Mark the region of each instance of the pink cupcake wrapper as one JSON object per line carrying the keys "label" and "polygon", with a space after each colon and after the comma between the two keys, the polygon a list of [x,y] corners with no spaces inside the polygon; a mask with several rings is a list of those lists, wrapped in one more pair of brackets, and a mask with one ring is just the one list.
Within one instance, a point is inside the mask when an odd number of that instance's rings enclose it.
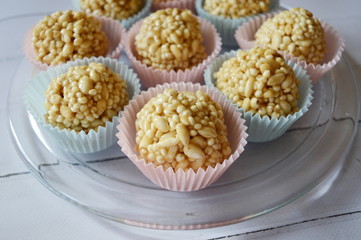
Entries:
{"label": "pink cupcake wrapper", "polygon": [[[341,58],[345,45],[344,40],[334,28],[330,25],[325,22],[320,20],[325,32],[326,48],[326,53],[325,60],[320,64],[307,64],[306,61],[300,59],[284,52],[280,51],[279,52],[286,60],[290,60],[297,63],[304,68],[307,72],[311,79],[314,84],[327,72],[334,67]],[[246,23],[238,28],[235,33],[235,38],[238,44],[241,49],[249,49],[255,47],[256,45],[254,38],[255,33],[266,20],[274,17],[277,13],[264,14],[266,15],[259,16]]]}
{"label": "pink cupcake wrapper", "polygon": [[184,82],[203,83],[203,73],[206,67],[219,53],[221,49],[221,39],[219,35],[213,25],[206,20],[201,18],[197,17],[200,22],[201,26],[201,30],[204,41],[203,43],[205,47],[208,57],[202,62],[196,66],[190,69],[176,71],[172,70],[169,72],[165,70],[161,70],[152,68],[147,66],[139,61],[136,57],[136,52],[134,43],[136,34],[138,34],[140,28],[142,24],[143,20],[141,20],[134,24],[128,31],[123,43],[124,44],[126,53],[133,67],[139,76],[142,82],[142,86],[149,87],[153,87],[158,84],[162,84],[168,82]]}
{"label": "pink cupcake wrapper", "polygon": [[[122,39],[126,34],[125,28],[121,25],[119,21],[104,17],[94,17],[102,23],[102,30],[106,33],[109,43],[109,50],[106,56],[111,58],[118,59],[123,51]],[[34,64],[37,69],[41,70],[45,70],[50,67],[55,66],[40,62],[37,58],[37,55],[32,45],[32,33],[34,26],[25,34],[24,45],[24,51],[26,58]]]}
{"label": "pink cupcake wrapper", "polygon": [[168,1],[163,1],[159,2],[155,1],[152,2],[152,12],[156,11],[160,9],[173,8],[184,9],[188,9],[192,11],[194,15],[195,14],[196,14],[195,4],[195,0],[166,0]]}
{"label": "pink cupcake wrapper", "polygon": [[[130,101],[128,106],[126,106],[119,121],[117,138],[119,139],[118,144],[121,146],[122,150],[128,157],[139,169],[142,173],[154,183],[163,188],[174,191],[195,191],[206,187],[218,179],[239,156],[243,151],[247,141],[245,140],[248,136],[246,132],[245,120],[241,118],[241,113],[236,111],[236,106],[229,101],[226,97],[222,95],[216,90],[199,84],[187,83],[166,83],[163,85],[157,85],[155,88],[151,88],[137,96],[134,100]],[[143,159],[139,159],[137,154],[134,149],[136,142],[135,143],[136,132],[135,125],[136,115],[144,105],[153,97],[162,92],[169,87],[180,91],[188,91],[195,92],[200,89],[210,95],[212,99],[220,104],[223,109],[225,119],[225,123],[228,127],[230,146],[232,150],[232,155],[221,164],[217,164],[214,168],[208,167],[206,170],[200,169],[196,172],[190,169],[186,172],[179,170],[176,172],[170,168],[164,171],[162,166],[154,167],[153,163],[148,163]]]}

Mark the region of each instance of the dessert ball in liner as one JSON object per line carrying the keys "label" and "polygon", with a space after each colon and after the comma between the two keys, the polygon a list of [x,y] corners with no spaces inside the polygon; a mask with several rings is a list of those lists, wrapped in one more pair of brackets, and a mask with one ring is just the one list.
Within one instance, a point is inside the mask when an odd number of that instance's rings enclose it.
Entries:
{"label": "dessert ball in liner", "polygon": [[[101,29],[105,32],[108,42],[108,47],[109,45],[108,51],[105,57],[117,59],[119,58],[121,54],[123,49],[122,40],[126,35],[126,31],[124,27],[117,21],[109,18],[103,17],[95,17],[95,19],[101,22]],[[49,66],[53,66],[52,64],[48,64],[41,61],[37,59],[37,54],[32,44],[33,36],[33,32],[34,26],[26,33],[24,41],[24,51],[26,58],[34,64],[38,69],[43,70],[47,69]],[[91,57],[98,57],[96,56],[88,56]]]}
{"label": "dessert ball in liner", "polygon": [[[307,72],[311,79],[313,83],[317,83],[321,78],[324,74],[334,67],[341,58],[345,45],[344,40],[339,34],[332,26],[321,20],[320,21],[324,31],[324,36],[326,43],[326,54],[323,61],[318,64],[308,63],[299,59],[299,58],[286,53],[281,51],[280,52],[286,60],[290,60],[296,63],[304,68]],[[238,44],[241,49],[249,49],[257,45],[255,42],[255,35],[257,31],[267,19],[275,17],[279,13],[268,13],[254,18],[248,22],[244,24],[237,29],[235,33],[235,38]]]}
{"label": "dessert ball in liner", "polygon": [[[206,55],[207,55],[205,59],[197,65],[190,68],[175,70],[173,69],[169,71],[165,69],[163,70],[146,65],[138,58],[138,54],[135,45],[136,36],[140,31],[143,21],[141,20],[134,24],[129,30],[124,41],[125,50],[132,65],[141,80],[142,86],[147,87],[151,87],[168,82],[177,82],[190,81],[194,83],[203,83],[203,72],[206,67],[219,53],[221,49],[221,40],[216,30],[212,24],[201,18],[197,17],[200,24],[201,32],[203,39],[203,43],[201,43],[204,47]],[[156,12],[163,11],[164,10],[160,10]],[[184,11],[183,9],[178,11]]]}
{"label": "dessert ball in liner", "polygon": [[[248,21],[257,16],[265,14],[266,13],[261,13],[244,17],[237,18],[233,18],[227,17],[227,18],[220,16],[216,16],[210,13],[204,9],[204,4],[205,0],[196,0],[195,4],[196,10],[199,16],[207,20],[213,24],[219,33],[222,39],[223,45],[233,47],[238,45],[235,39],[234,34],[237,28]],[[271,0],[268,8],[269,8],[268,12],[271,12],[279,10],[279,0]]]}
{"label": "dessert ball in liner", "polygon": [[[306,72],[302,67],[291,61],[287,61],[287,65],[291,66],[297,79],[301,81],[298,87],[298,91],[300,95],[297,106],[299,110],[294,113],[279,117],[280,118],[272,117],[272,118],[267,115],[262,116],[259,114],[253,114],[252,111],[246,111],[242,108],[238,107],[237,111],[241,112],[243,117],[246,121],[248,137],[246,141],[253,142],[263,142],[270,141],[279,137],[284,134],[291,125],[305,113],[306,113],[311,105],[311,102],[313,98],[312,84]],[[238,51],[231,51],[223,54],[216,58],[207,68],[204,73],[205,82],[208,87],[214,88],[221,92],[220,90],[216,88],[216,80],[213,73],[218,72],[224,62],[231,58],[236,57]]]}
{"label": "dessert ball in liner", "polygon": [[[121,118],[119,119],[118,132],[117,136],[119,140],[118,143],[121,146],[122,150],[128,157],[138,168],[142,173],[154,183],[166,189],[176,191],[195,191],[206,187],[218,179],[239,156],[243,152],[247,136],[244,121],[241,117],[241,113],[236,111],[236,107],[224,96],[217,91],[201,85],[189,83],[166,83],[149,89],[145,92],[143,92],[133,100],[125,108]],[[147,163],[139,154],[135,149],[136,145],[136,128],[135,123],[138,113],[148,101],[169,88],[182,92],[186,91],[193,92],[200,90],[207,94],[216,102],[220,105],[223,111],[225,124],[228,130],[228,138],[231,149],[231,154],[229,158],[224,160],[222,164],[217,163],[215,167],[208,166],[206,170],[199,168],[196,172],[191,169],[187,171],[180,169],[175,172],[172,167],[165,170],[161,165],[157,167],[152,163]]]}
{"label": "dessert ball in liner", "polygon": [[[121,24],[127,29],[128,29],[136,22],[145,17],[150,13],[152,5],[152,0],[140,0],[142,1],[142,5],[139,11],[125,19],[119,19],[113,18],[116,20],[120,21]],[[84,10],[86,13],[91,14],[98,16],[101,16],[99,12],[93,12],[89,9],[82,9],[81,5],[80,0],[73,0],[73,4],[76,10]],[[99,6],[100,2],[100,1],[96,2]],[[112,0],[116,3],[118,1],[114,0]],[[125,4],[130,4],[126,2]],[[94,0],[92,1],[96,1],[98,0]]]}
{"label": "dessert ball in liner", "polygon": [[69,152],[86,153],[101,151],[113,145],[116,141],[116,126],[120,113],[112,118],[112,120],[106,122],[106,126],[99,126],[97,131],[91,130],[87,133],[82,130],[78,132],[74,130],[61,129],[58,127],[54,127],[50,124],[46,122],[44,116],[47,112],[44,105],[45,105],[46,99],[45,92],[54,78],[64,73],[66,73],[71,66],[79,66],[88,65],[94,62],[103,64],[114,72],[120,75],[121,79],[125,80],[126,84],[126,90],[129,100],[140,93],[140,83],[136,74],[126,65],[113,59],[100,57],[96,58],[85,58],[54,67],[38,73],[34,75],[27,85],[24,93],[23,100],[26,108],[31,115],[40,127],[50,134],[60,147]]}
{"label": "dessert ball in liner", "polygon": [[195,13],[196,15],[195,4],[195,0],[153,0],[152,5],[152,11],[156,11],[160,9],[173,8],[184,9],[188,9],[192,11],[194,15]]}

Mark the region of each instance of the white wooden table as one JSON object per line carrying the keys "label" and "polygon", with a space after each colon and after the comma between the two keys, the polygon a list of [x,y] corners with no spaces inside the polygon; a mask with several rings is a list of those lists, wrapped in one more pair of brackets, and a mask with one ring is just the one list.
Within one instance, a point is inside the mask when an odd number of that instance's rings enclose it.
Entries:
{"label": "white wooden table", "polygon": [[[0,27],[2,34],[0,40],[0,121],[2,128],[0,128],[0,239],[214,239],[356,239],[361,239],[361,130],[359,129],[352,148],[347,157],[346,164],[338,178],[325,181],[320,185],[304,196],[284,207],[263,216],[240,223],[216,228],[187,231],[171,231],[147,229],[134,227],[110,221],[91,214],[80,209],[56,196],[38,182],[27,169],[19,157],[12,144],[9,131],[6,126],[8,120],[6,105],[7,94],[11,81],[20,61],[24,58],[22,51],[22,40],[24,33],[28,26],[26,22],[22,25],[14,26],[12,20],[18,18],[72,8],[71,0],[64,1],[44,0],[23,0],[9,1],[1,0],[0,15]],[[346,50],[345,54],[348,58],[359,81],[361,81],[361,49],[360,45],[361,35],[361,2],[357,0],[331,0],[327,1],[315,0],[285,0],[281,3],[290,6],[299,6],[309,9],[317,16],[335,27],[346,40]]]}

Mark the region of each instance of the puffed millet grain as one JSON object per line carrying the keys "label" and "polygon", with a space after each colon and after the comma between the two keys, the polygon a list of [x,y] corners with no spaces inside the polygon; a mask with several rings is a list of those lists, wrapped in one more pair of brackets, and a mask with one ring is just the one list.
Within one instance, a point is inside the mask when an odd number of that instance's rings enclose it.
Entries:
{"label": "puffed millet grain", "polygon": [[255,40],[257,44],[270,47],[290,54],[309,63],[317,64],[323,61],[326,53],[326,42],[324,36],[324,30],[319,20],[315,18],[312,13],[305,9],[301,8],[294,8],[288,11],[284,11],[278,14],[274,17],[265,21],[255,34]]}
{"label": "puffed millet grain", "polygon": [[226,18],[239,18],[257,14],[269,11],[270,0],[205,0],[203,8],[212,15],[219,16]]}
{"label": "puffed millet grain", "polygon": [[45,108],[47,112],[44,117],[46,121],[54,127],[58,127],[62,129],[74,130],[78,132],[83,130],[87,133],[92,129],[96,131],[99,126],[105,126],[107,121],[111,121],[113,116],[117,115],[129,101],[126,89],[126,82],[117,74],[101,63],[96,63],[92,62],[87,66],[78,66],[70,67],[68,71],[53,79],[45,94],[46,97]]}
{"label": "puffed millet grain", "polygon": [[68,10],[64,12],[58,11],[49,16],[44,17],[34,28],[32,34],[32,45],[37,55],[37,59],[43,63],[54,65],[77,59],[81,59],[85,57],[100,56],[105,56],[108,51],[109,47],[107,36],[101,28],[101,23],[92,16],[88,16],[82,12]]}
{"label": "puffed millet grain", "polygon": [[296,77],[291,67],[287,65],[284,59],[276,50],[269,48],[261,48],[257,47],[247,51],[238,51],[236,57],[231,58],[223,63],[219,71],[214,73],[214,77],[216,80],[216,87],[241,108],[246,111],[250,111],[254,114],[278,118],[297,112],[299,110],[297,106],[299,97],[298,87],[300,83]]}
{"label": "puffed millet grain", "polygon": [[194,16],[193,16],[191,11],[186,9],[184,10],[167,8],[167,9],[159,10],[145,18],[139,32],[135,38],[135,46],[137,54],[137,58],[143,63],[154,68],[168,71],[173,70],[183,70],[192,68],[202,62],[206,57],[205,49],[202,44],[203,40],[199,20]]}
{"label": "puffed millet grain", "polygon": [[135,15],[141,9],[143,4],[142,0],[120,0],[122,1],[116,0],[80,0],[80,5],[83,10],[89,10],[93,14],[97,16],[104,16],[119,20],[127,19]]}
{"label": "puffed millet grain", "polygon": [[137,113],[136,126],[136,145],[135,149],[140,153],[140,157],[151,163],[155,166],[162,166],[164,170],[171,168],[175,171],[182,169],[186,171],[192,168],[196,173],[199,168],[205,169],[209,166],[214,167],[217,163],[221,163],[230,156],[231,150],[227,136],[227,128],[224,123],[224,118],[222,109],[220,105],[212,100],[210,96],[200,90],[195,93],[191,92],[180,92],[173,89],[167,89],[162,93],[153,98]]}

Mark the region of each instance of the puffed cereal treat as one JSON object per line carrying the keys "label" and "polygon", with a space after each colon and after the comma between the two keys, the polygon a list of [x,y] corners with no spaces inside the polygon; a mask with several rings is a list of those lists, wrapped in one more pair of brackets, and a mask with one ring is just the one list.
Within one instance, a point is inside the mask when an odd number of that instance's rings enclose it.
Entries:
{"label": "puffed cereal treat", "polygon": [[94,58],[81,59],[48,69],[35,75],[26,87],[24,95],[24,102],[26,107],[38,124],[50,134],[60,147],[67,151],[72,152],[87,153],[99,151],[108,148],[116,142],[115,134],[116,130],[115,125],[119,116],[121,111],[131,98],[140,93],[140,84],[136,74],[128,66],[113,59],[100,57],[101,58]]}
{"label": "puffed cereal treat", "polygon": [[144,161],[153,163],[155,167],[162,166],[164,170],[172,167],[175,172],[179,169],[183,169],[185,172],[192,168],[195,172],[200,168],[206,169],[208,166],[215,167],[216,163],[221,163],[231,155],[231,149],[227,137],[227,129],[224,124],[223,113],[220,105],[215,103],[208,95],[199,90],[195,93],[191,92],[180,92],[173,89],[165,89],[165,91],[148,101],[137,114],[136,125],[137,132],[136,136],[136,150],[140,153],[140,157],[146,159]]}
{"label": "puffed cereal treat", "polygon": [[302,67],[289,61],[287,63],[282,56],[275,49],[257,47],[247,51],[234,51],[228,52],[218,57],[209,65],[205,71],[204,76],[207,86],[216,88],[224,94],[238,106],[238,110],[242,113],[246,121],[249,136],[247,141],[254,142],[263,142],[272,140],[277,138],[284,134],[289,127],[307,111],[311,104],[313,92],[311,88],[311,83],[309,77]]}
{"label": "puffed cereal treat", "polygon": [[142,6],[142,2],[139,0],[120,1],[114,0],[80,0],[80,5],[83,10],[89,10],[93,14],[97,16],[104,16],[119,20],[122,20],[130,17],[134,15],[139,11]]}
{"label": "puffed cereal treat", "polygon": [[256,16],[264,14],[264,13],[276,11],[280,9],[279,4],[279,0],[238,0],[234,1],[226,0],[196,0],[195,5],[197,12],[200,17],[204,18],[212,23],[220,34],[224,45],[233,47],[238,45],[234,37],[235,30],[241,25],[245,23],[250,20]]}
{"label": "puffed cereal treat", "polygon": [[153,12],[161,9],[172,8],[184,9],[188,9],[192,11],[193,14],[196,14],[195,5],[195,0],[153,0],[152,5],[152,10]]}
{"label": "puffed cereal treat", "polygon": [[47,112],[45,115],[45,121],[54,127],[61,129],[66,129],[70,131],[75,130],[76,132],[85,131],[86,134],[91,130],[97,131],[99,126],[103,126],[125,106],[129,100],[126,90],[126,83],[120,76],[112,71],[101,63],[95,63],[93,62],[88,65],[70,67],[68,71],[53,79],[45,93],[46,100],[45,105]]}
{"label": "puffed cereal treat", "polygon": [[138,34],[135,36],[135,47],[138,59],[143,63],[153,68],[167,71],[176,70],[174,71],[189,69],[197,65],[206,58],[205,48],[202,44],[203,41],[200,26],[200,24],[195,16],[188,10],[172,9],[169,8],[164,10],[160,10],[152,14],[144,20]]}
{"label": "puffed cereal treat", "polygon": [[211,14],[216,16],[220,16],[226,18],[236,18],[245,17],[261,13],[268,12],[269,10],[270,0],[255,0],[251,1],[247,0],[238,0],[234,1],[224,0],[205,0],[203,6],[204,10],[205,10]]}
{"label": "puffed cereal treat", "polygon": [[152,0],[130,0],[126,1],[110,0],[73,0],[76,9],[82,10],[89,14],[97,16],[105,16],[117,20],[121,21],[121,24],[127,29],[133,25],[137,21],[149,15],[151,8],[152,4]]}
{"label": "puffed cereal treat", "polygon": [[27,33],[25,38],[24,47],[25,54],[29,60],[33,62],[38,69],[43,69],[70,61],[87,57],[92,57],[105,56],[117,59],[120,55],[123,47],[120,40],[125,36],[125,30],[119,22],[114,20],[103,17],[96,17],[88,15],[82,12],[68,10],[64,12],[59,11],[45,17],[40,21],[31,29]]}
{"label": "puffed cereal treat", "polygon": [[186,81],[199,82],[203,81],[202,76],[204,70],[207,64],[219,54],[221,47],[221,40],[212,24],[203,19],[193,16],[189,10],[171,9],[158,10],[145,19],[138,22],[127,32],[127,36],[124,43],[127,55],[145,87],[149,87],[168,82],[174,82]]}
{"label": "puffed cereal treat", "polygon": [[168,83],[149,89],[138,96],[125,107],[123,114],[119,121],[118,143],[124,152],[146,177],[156,184],[164,188],[175,191],[194,191],[204,188],[217,180],[230,165],[238,158],[246,143],[246,128],[240,113],[236,111],[235,106],[217,91],[198,84],[186,83]]}
{"label": "puffed cereal treat", "polygon": [[278,14],[274,17],[265,21],[257,31],[255,34],[255,40],[257,44],[274,48],[274,49],[285,52],[297,57],[301,60],[303,60],[309,63],[317,64],[324,59],[326,49],[326,45],[323,28],[319,20],[313,17],[313,14],[307,10],[302,8],[293,8],[288,11],[284,11]]}
{"label": "puffed cereal treat", "polygon": [[288,11],[284,11],[277,13],[262,15],[239,27],[235,33],[235,37],[239,45],[243,49],[249,49],[256,45],[263,46],[268,46],[278,50],[283,55],[285,59],[294,61],[305,68],[314,83],[318,81],[322,75],[332,68],[340,59],[344,48],[344,41],[340,36],[330,25],[315,18],[312,13],[302,8],[294,8]]}

